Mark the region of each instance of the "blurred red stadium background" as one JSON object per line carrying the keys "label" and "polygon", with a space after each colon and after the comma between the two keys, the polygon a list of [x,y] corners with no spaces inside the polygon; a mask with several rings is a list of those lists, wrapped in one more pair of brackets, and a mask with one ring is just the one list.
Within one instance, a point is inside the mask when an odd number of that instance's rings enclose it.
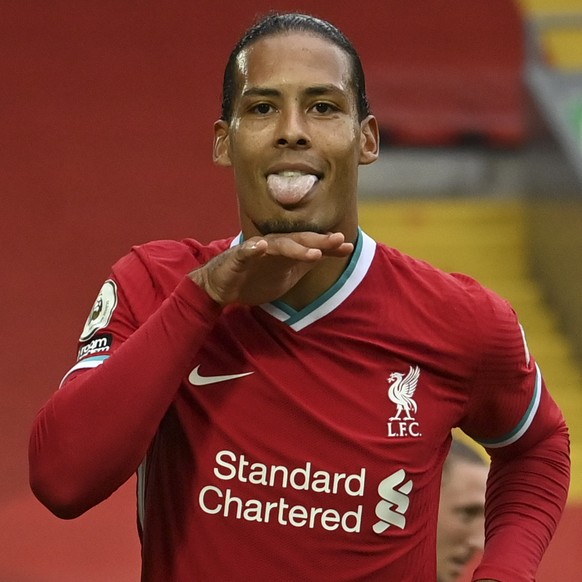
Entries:
{"label": "blurred red stadium background", "polygon": [[[133,482],[127,484],[106,502],[73,522],[60,522],[35,501],[28,488],[26,450],[31,421],[75,358],[76,339],[96,293],[111,264],[133,244],[152,239],[193,236],[205,241],[237,232],[236,206],[229,173],[213,167],[211,160],[212,123],[219,115],[222,69],[233,43],[256,14],[272,9],[300,9],[330,19],[346,31],[360,51],[366,68],[375,72],[369,83],[372,102],[384,91],[395,91],[382,82],[408,59],[417,65],[436,48],[428,46],[402,53],[397,36],[399,18],[410,23],[414,16],[407,3],[382,0],[364,0],[356,8],[333,0],[212,2],[125,0],[94,2],[75,0],[0,2],[0,188],[2,203],[1,245],[3,326],[0,370],[2,394],[0,475],[0,582],[137,581],[140,552],[135,531]],[[517,72],[521,63],[518,10],[508,1],[476,0],[465,5],[487,4],[492,18],[483,22],[482,35],[513,25],[518,36],[505,52],[507,68]],[[522,140],[519,80],[509,75],[505,80],[515,93],[508,93],[507,133],[496,133],[497,139]],[[386,110],[387,135],[407,141],[406,126],[399,126],[389,102],[379,108]],[[486,63],[487,51],[484,47],[464,55]],[[449,3],[432,1],[446,24]],[[441,133],[437,139],[455,140],[454,130]],[[487,124],[473,125],[474,133],[486,132]],[[494,20],[503,8],[511,20]],[[434,24],[424,20],[424,26],[438,34]]]}

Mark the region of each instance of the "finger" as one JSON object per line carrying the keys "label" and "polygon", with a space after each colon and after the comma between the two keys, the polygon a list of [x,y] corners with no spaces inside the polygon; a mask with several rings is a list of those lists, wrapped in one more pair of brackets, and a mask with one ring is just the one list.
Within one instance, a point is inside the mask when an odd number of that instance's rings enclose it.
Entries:
{"label": "finger", "polygon": [[293,240],[308,248],[316,248],[321,250],[323,256],[338,257],[345,257],[350,255],[354,249],[353,243],[345,242],[345,238],[343,234],[339,232],[335,233],[320,234],[316,233],[294,233]]}
{"label": "finger", "polygon": [[350,255],[354,250],[354,246],[352,243],[348,243],[344,242],[339,247],[323,251],[323,255],[331,257],[346,257]]}
{"label": "finger", "polygon": [[247,240],[234,248],[234,255],[240,263],[244,263],[248,260],[258,256],[264,255],[268,247],[268,243],[264,238],[254,237]]}
{"label": "finger", "polygon": [[309,248],[318,248],[323,251],[338,248],[345,242],[345,238],[342,232],[320,234],[322,233],[308,232],[301,232],[297,233],[292,233],[288,236],[297,242]]}
{"label": "finger", "polygon": [[268,247],[268,242],[264,239],[255,237],[243,243],[243,249],[250,255],[258,255],[263,254]]}
{"label": "finger", "polygon": [[266,254],[270,256],[279,256],[294,260],[305,261],[314,261],[320,259],[322,255],[322,251],[320,248],[312,247],[295,240],[295,237],[283,236],[278,236],[269,239]]}

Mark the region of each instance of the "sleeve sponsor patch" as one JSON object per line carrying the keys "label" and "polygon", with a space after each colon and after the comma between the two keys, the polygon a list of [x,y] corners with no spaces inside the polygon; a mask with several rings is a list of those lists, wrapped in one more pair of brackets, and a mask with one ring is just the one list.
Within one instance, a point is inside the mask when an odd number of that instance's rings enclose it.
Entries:
{"label": "sleeve sponsor patch", "polygon": [[111,347],[113,339],[111,334],[95,335],[91,340],[80,346],[78,353],[78,361],[88,356],[109,351]]}
{"label": "sleeve sponsor patch", "polygon": [[99,293],[86,322],[80,337],[80,342],[84,342],[90,339],[98,330],[106,327],[110,322],[114,311],[117,305],[117,284],[112,280],[106,280]]}

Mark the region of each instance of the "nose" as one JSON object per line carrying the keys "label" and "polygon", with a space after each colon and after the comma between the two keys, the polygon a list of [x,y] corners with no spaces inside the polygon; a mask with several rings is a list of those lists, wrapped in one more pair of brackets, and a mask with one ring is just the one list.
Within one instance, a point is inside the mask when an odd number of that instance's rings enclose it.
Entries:
{"label": "nose", "polygon": [[306,119],[304,114],[298,106],[281,111],[279,122],[277,129],[276,143],[277,147],[290,148],[306,148],[310,147],[311,143]]}

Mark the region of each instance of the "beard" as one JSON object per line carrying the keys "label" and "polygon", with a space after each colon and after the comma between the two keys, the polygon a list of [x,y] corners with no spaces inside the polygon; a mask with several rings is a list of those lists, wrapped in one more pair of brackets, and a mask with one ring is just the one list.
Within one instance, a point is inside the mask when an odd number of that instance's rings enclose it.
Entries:
{"label": "beard", "polygon": [[302,220],[280,219],[275,219],[271,220],[268,220],[254,224],[263,237],[268,234],[281,234],[299,232],[312,232],[320,234],[326,234],[328,231],[317,224]]}

